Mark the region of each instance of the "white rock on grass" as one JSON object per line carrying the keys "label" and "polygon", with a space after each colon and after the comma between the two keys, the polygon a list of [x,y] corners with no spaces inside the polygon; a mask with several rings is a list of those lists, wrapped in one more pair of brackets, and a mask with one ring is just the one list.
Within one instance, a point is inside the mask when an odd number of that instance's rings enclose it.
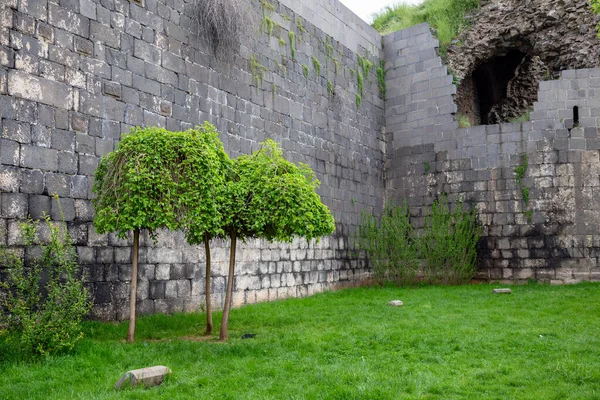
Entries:
{"label": "white rock on grass", "polygon": [[403,302],[400,300],[394,300],[387,303],[387,304],[391,306],[397,307],[399,306],[403,306]]}
{"label": "white rock on grass", "polygon": [[172,372],[168,367],[162,366],[154,366],[151,367],[128,371],[121,378],[115,385],[115,389],[119,389],[127,387],[134,387],[142,384],[148,387],[159,385],[163,382],[166,376],[171,374]]}
{"label": "white rock on grass", "polygon": [[494,294],[510,294],[512,293],[511,289],[507,288],[499,288],[497,289],[493,289],[492,292]]}

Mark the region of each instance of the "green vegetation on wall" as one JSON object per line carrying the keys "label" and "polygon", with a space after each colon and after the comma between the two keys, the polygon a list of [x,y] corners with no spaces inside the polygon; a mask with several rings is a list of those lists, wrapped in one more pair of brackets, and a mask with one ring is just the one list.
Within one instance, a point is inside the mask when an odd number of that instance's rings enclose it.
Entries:
{"label": "green vegetation on wall", "polygon": [[379,90],[383,99],[385,100],[386,96],[386,91],[385,70],[385,60],[381,60],[380,62],[380,66],[376,69],[377,73]]}
{"label": "green vegetation on wall", "polygon": [[311,57],[312,61],[313,67],[317,76],[319,76],[321,71],[321,65],[318,59],[314,56]]}
{"label": "green vegetation on wall", "polygon": [[290,30],[288,33],[289,42],[290,44],[291,54],[292,60],[295,60],[296,53],[296,49],[295,34],[294,32]]}
{"label": "green vegetation on wall", "polygon": [[303,73],[304,76],[306,80],[307,79],[309,74],[309,69],[308,65],[304,64],[302,65]]}
{"label": "green vegetation on wall", "polygon": [[386,7],[381,12],[376,13],[372,26],[381,33],[385,35],[392,32],[426,22],[433,28],[437,30],[438,38],[442,47],[447,47],[455,36],[469,23],[465,21],[465,15],[470,11],[479,7],[480,0],[426,0],[420,5],[409,5],[402,3]]}
{"label": "green vegetation on wall", "polygon": [[269,69],[258,62],[255,55],[251,54],[249,59],[249,63],[252,76],[255,82],[257,87],[261,87],[264,79],[264,73]]}

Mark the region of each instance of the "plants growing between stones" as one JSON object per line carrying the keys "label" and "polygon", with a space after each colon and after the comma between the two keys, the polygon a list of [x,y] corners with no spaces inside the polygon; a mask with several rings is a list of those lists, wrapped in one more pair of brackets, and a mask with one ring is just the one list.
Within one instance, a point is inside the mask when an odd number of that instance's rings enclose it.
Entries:
{"label": "plants growing between stones", "polygon": [[462,114],[458,114],[456,117],[458,123],[458,127],[462,129],[464,128],[468,128],[471,126],[471,122],[468,116]]}
{"label": "plants growing between stones", "polygon": [[303,64],[302,66],[303,72],[303,76],[304,74],[305,79],[307,79],[309,74],[309,69],[308,65]]}
{"label": "plants growing between stones", "polygon": [[251,3],[247,0],[195,0],[195,13],[200,29],[200,34],[211,42],[215,55],[227,57],[239,52],[241,41],[250,36],[254,30],[256,20]]}
{"label": "plants growing between stones", "polygon": [[290,46],[292,60],[295,60],[296,52],[295,34],[293,31],[289,31],[288,34]]}
{"label": "plants growing between stones", "polygon": [[[600,14],[600,0],[590,0],[590,4],[592,9],[595,13]],[[596,26],[596,30],[598,31],[598,35],[600,38],[600,24],[599,22]]]}
{"label": "plants growing between stones", "polygon": [[[43,222],[26,221],[20,224],[21,241],[26,247],[26,254],[40,254],[33,257],[25,264],[21,256],[0,245],[0,264],[4,267],[2,280],[0,280],[0,305],[6,312],[0,313],[0,337],[4,328],[9,340],[13,340],[24,355],[42,356],[72,349],[83,336],[80,324],[82,319],[89,311],[92,305],[77,264],[77,257],[65,223],[55,223],[47,216]],[[48,237],[42,240],[37,233],[43,231],[47,232]]]}
{"label": "plants growing between stones", "polygon": [[480,233],[474,211],[466,211],[462,203],[456,204],[452,212],[447,197],[443,196],[432,204],[425,218],[425,225],[419,232],[411,225],[409,210],[405,202],[401,207],[391,203],[386,205],[380,218],[363,212],[361,222],[355,235],[355,246],[357,250],[365,252],[375,275],[380,281],[388,280],[401,285],[411,284],[418,280],[423,280],[431,284],[438,283],[446,284],[466,282],[473,277],[476,270],[476,248]]}
{"label": "plants growing between stones", "polygon": [[380,62],[380,66],[376,69],[377,73],[379,90],[383,99],[385,100],[386,96],[386,91],[385,70],[385,60],[381,60]]}
{"label": "plants growing between stones", "polygon": [[264,79],[264,75],[268,68],[264,66],[257,60],[255,55],[251,54],[249,58],[249,64],[252,76],[255,83],[258,88],[260,88]]}
{"label": "plants growing between stones", "polygon": [[333,96],[334,92],[334,88],[333,84],[331,80],[328,80],[327,83],[327,88],[329,96]]}
{"label": "plants growing between stones", "polygon": [[[529,198],[530,194],[529,189],[523,185],[523,179],[525,175],[528,168],[528,158],[527,154],[521,154],[521,163],[515,167],[515,178],[518,185],[521,190],[521,194],[523,202],[526,207],[529,202]],[[528,210],[523,212],[529,222],[532,222],[533,210]]]}
{"label": "plants growing between stones", "polygon": [[313,67],[315,71],[317,76],[319,76],[321,71],[321,64],[319,60],[314,56],[311,57],[312,61]]}
{"label": "plants growing between stones", "polygon": [[227,194],[221,203],[224,229],[231,239],[229,271],[220,335],[220,340],[225,341],[228,337],[228,327],[235,272],[235,258],[237,241],[249,238],[261,238],[271,241],[281,241],[288,242],[297,236],[309,240],[330,234],[335,230],[334,220],[328,209],[321,201],[319,196],[315,191],[319,183],[310,167],[304,164],[297,165],[284,159],[281,147],[274,141],[266,140],[258,151],[250,155],[243,155],[234,160],[233,167],[227,181]]}

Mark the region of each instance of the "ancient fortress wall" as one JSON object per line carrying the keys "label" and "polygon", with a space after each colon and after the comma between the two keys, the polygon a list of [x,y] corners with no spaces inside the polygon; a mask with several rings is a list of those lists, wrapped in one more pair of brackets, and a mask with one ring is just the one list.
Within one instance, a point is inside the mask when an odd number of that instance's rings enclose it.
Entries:
{"label": "ancient fortress wall", "polygon": [[512,281],[534,279],[547,282],[560,283],[600,279],[599,257],[600,253],[600,135],[600,69],[564,70],[559,80],[541,82],[537,102],[528,122],[481,126],[459,129],[451,115],[456,111],[452,98],[455,88],[440,59],[432,50],[438,43],[424,24],[384,37],[386,61],[392,70],[388,72],[388,84],[395,80],[399,83],[388,89],[386,105],[386,124],[390,146],[386,175],[388,198],[406,199],[418,224],[423,225],[425,209],[442,193],[447,193],[450,199],[463,201],[476,208],[485,236],[481,244],[479,278]]}
{"label": "ancient fortress wall", "polygon": [[[27,217],[40,218],[44,212],[59,220],[58,203],[51,197],[57,194],[95,300],[94,318],[119,319],[128,315],[131,241],[96,233],[92,225],[91,187],[99,157],[114,149],[121,135],[133,126],[161,126],[173,130],[186,129],[207,120],[216,125],[227,151],[234,157],[255,150],[266,137],[281,142],[288,158],[310,164],[323,184],[318,191],[337,219],[337,233],[316,243],[271,244],[252,240],[239,248],[234,305],[310,294],[337,286],[355,284],[368,277],[368,266],[349,251],[349,238],[363,210],[379,212],[386,199],[408,199],[415,221],[422,224],[425,210],[442,192],[476,207],[486,235],[482,242],[480,278],[511,280],[537,279],[559,283],[598,278],[599,225],[600,143],[597,127],[600,114],[600,70],[565,71],[560,80],[543,82],[531,122],[457,129],[453,79],[437,54],[438,43],[424,24],[382,37],[336,0],[289,1],[252,2],[253,9],[261,20],[238,54],[226,61],[213,56],[212,46],[199,36],[191,0],[3,0],[0,5],[0,223],[2,243],[20,251],[19,222]],[[197,310],[203,303],[204,254],[202,248],[186,246],[182,233],[160,232],[158,243],[143,237],[138,294],[140,313]],[[214,243],[212,296],[216,305],[223,303],[228,243]],[[378,79],[376,70],[385,59],[385,86]],[[519,182],[516,171],[520,165],[525,174]]]}
{"label": "ancient fortress wall", "polygon": [[[364,263],[348,256],[348,233],[363,209],[378,209],[383,202],[383,148],[384,102],[378,87],[375,68],[370,68],[361,94],[357,86],[358,54],[378,66],[382,55],[380,35],[336,1],[272,2],[273,8],[252,0],[258,22],[251,36],[244,41],[240,54],[224,62],[214,57],[210,44],[198,37],[192,2],[177,0],[2,0],[0,11],[0,223],[2,243],[19,248],[19,222],[29,215],[39,219],[44,212],[60,219],[54,193],[58,196],[95,300],[94,317],[105,319],[124,318],[128,313],[131,241],[118,240],[114,235],[98,235],[92,226],[93,210],[90,202],[94,171],[101,156],[114,149],[121,135],[133,126],[161,126],[173,130],[186,129],[207,120],[216,125],[231,157],[257,149],[258,143],[269,137],[281,143],[288,158],[309,164],[322,182],[320,193],[336,218],[337,233],[316,243],[271,244],[252,240],[239,248],[234,305],[294,296],[301,296],[362,280],[367,274]],[[204,249],[187,246],[181,233],[161,232],[156,245],[146,236],[143,241],[138,296],[141,313],[195,310],[203,304]],[[223,303],[228,243],[214,243],[213,296],[216,305]],[[295,34],[295,52],[292,56],[289,31]]]}

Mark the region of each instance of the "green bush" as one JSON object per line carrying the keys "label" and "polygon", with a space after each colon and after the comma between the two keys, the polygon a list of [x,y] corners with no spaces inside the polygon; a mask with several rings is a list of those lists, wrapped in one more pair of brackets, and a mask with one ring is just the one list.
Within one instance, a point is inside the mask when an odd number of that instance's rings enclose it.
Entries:
{"label": "green bush", "polygon": [[[3,268],[0,284],[0,295],[1,307],[6,310],[0,316],[0,328],[8,340],[15,343],[21,352],[28,355],[44,355],[72,349],[77,341],[82,338],[80,323],[82,319],[89,311],[92,304],[89,299],[88,292],[84,286],[82,277],[78,276],[78,268],[75,251],[64,223],[58,224],[52,223],[47,216],[43,224],[29,220],[21,224],[21,235],[27,254],[35,254],[39,248],[39,256],[33,259],[26,265],[17,253],[1,245],[0,250],[0,264]],[[50,237],[47,243],[36,246],[40,241],[36,232],[46,228]]]}
{"label": "green bush", "polygon": [[477,224],[475,211],[467,211],[461,202],[457,203],[452,212],[446,196],[442,196],[439,200],[436,200],[428,211],[425,220],[425,226],[419,241],[420,251],[424,261],[423,273],[426,280],[430,283],[440,283],[445,284],[466,282],[473,278],[476,271],[477,254],[476,249],[480,234],[480,230]]}
{"label": "green bush", "polygon": [[381,281],[392,281],[400,285],[411,284],[420,279],[428,282],[445,284],[466,282],[472,278],[476,271],[476,248],[479,237],[479,229],[474,211],[466,211],[462,203],[458,203],[452,213],[446,197],[442,196],[439,201],[435,201],[425,217],[425,225],[419,234],[411,224],[409,210],[405,202],[403,206],[387,204],[380,218],[363,212],[361,222],[354,237],[355,249],[365,252],[375,278]]}
{"label": "green bush", "polygon": [[413,228],[410,223],[410,217],[406,201],[401,207],[390,202],[386,205],[380,218],[363,211],[361,218],[361,222],[355,235],[355,242],[357,249],[365,252],[369,260],[373,275],[377,279],[381,281],[387,280],[395,282],[400,285],[413,283],[418,271],[418,251]]}

